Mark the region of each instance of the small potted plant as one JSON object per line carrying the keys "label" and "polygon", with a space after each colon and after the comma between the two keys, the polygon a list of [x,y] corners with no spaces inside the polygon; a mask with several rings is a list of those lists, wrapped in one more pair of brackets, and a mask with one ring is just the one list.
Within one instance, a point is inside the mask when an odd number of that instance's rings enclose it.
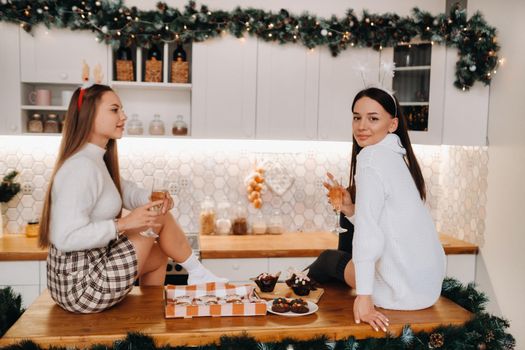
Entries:
{"label": "small potted plant", "polygon": [[0,234],[3,234],[3,229],[4,225],[3,220],[3,209],[2,211],[3,203],[9,202],[20,190],[20,184],[14,181],[18,173],[16,170],[14,170],[5,175],[0,185]]}

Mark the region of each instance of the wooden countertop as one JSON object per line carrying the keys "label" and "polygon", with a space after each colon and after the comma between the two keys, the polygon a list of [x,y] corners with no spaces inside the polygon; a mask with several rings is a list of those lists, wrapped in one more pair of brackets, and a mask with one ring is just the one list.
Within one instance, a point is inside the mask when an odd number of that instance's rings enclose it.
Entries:
{"label": "wooden countertop", "polygon": [[[200,236],[200,256],[205,259],[222,258],[253,258],[276,257],[317,257],[324,249],[337,249],[337,236],[329,232],[315,232],[305,233],[296,232],[279,235],[215,236]],[[24,235],[6,234],[0,237],[0,261],[46,260],[47,254],[47,249],[38,248],[37,238],[28,238]],[[476,245],[459,240],[441,233],[440,238],[446,254],[477,254],[478,249]]]}
{"label": "wooden countertop", "polygon": [[[337,249],[338,241],[336,234],[328,232],[314,232],[306,233],[294,232],[280,235],[236,235],[224,236],[212,235],[200,236],[200,255],[202,259],[235,258],[254,258],[277,257],[316,257],[323,251],[327,249]],[[456,239],[441,233],[440,238],[446,254],[477,254],[478,248],[476,245]]]}
{"label": "wooden countertop", "polygon": [[[260,341],[278,341],[289,337],[301,340],[311,339],[320,335],[325,335],[334,340],[342,339],[353,336],[359,339],[370,337],[384,337],[386,333],[373,331],[368,324],[355,324],[353,320],[352,298],[351,290],[342,284],[325,285],[325,293],[318,303],[319,309],[315,314],[299,317],[286,317],[270,314],[263,316],[241,317],[199,317],[191,319],[164,319],[163,287],[137,287],[120,303],[114,307],[101,313],[93,314],[74,314],[63,310],[52,301],[48,291],[44,292],[25,312],[0,340],[0,347],[19,342],[24,339],[29,339],[46,348],[52,345],[86,347],[96,344],[109,344],[125,337],[127,332],[142,332],[154,338],[158,347],[169,344],[173,346],[185,345],[196,346],[218,341],[221,335],[240,336],[245,332]],[[440,325],[461,325],[472,318],[471,313],[442,296],[432,308],[415,311],[382,310],[390,321],[389,331],[397,337],[405,324],[410,324],[414,331],[429,331]]]}
{"label": "wooden countertop", "polygon": [[16,234],[5,234],[0,237],[0,261],[12,261],[35,260],[46,260],[48,251],[47,249],[38,248],[38,238],[29,238],[24,235]]}

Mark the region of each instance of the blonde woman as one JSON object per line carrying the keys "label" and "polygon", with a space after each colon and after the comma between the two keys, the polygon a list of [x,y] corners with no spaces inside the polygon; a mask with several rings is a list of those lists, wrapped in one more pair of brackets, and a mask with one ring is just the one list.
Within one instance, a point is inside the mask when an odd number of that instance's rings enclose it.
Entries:
{"label": "blonde woman", "polygon": [[[126,119],[120,99],[110,87],[102,85],[94,85],[88,88],[78,88],[71,99],[66,118],[58,157],[45,200],[40,229],[39,244],[43,247],[50,246],[47,261],[47,282],[52,297],[58,305],[71,312],[86,313],[100,312],[118,303],[130,292],[136,279],[140,279],[141,285],[163,285],[168,256],[188,270],[190,284],[214,281],[225,281],[204,268],[193,254],[186,237],[170,213],[173,202],[169,195],[163,200],[150,202],[148,191],[120,178],[116,140],[122,137]],[[141,235],[149,226],[159,234],[158,240]],[[161,205],[163,210],[159,213],[148,209]],[[131,211],[127,216],[121,217],[122,207]]]}

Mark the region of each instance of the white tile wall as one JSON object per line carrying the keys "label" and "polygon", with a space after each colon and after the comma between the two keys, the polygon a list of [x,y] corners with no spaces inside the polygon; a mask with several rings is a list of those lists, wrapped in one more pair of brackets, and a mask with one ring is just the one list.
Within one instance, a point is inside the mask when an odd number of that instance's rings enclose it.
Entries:
{"label": "white tile wall", "polygon": [[[312,231],[330,229],[334,222],[334,216],[327,202],[322,184],[327,170],[348,183],[349,162],[351,147],[350,143],[318,142],[215,140],[196,140],[127,138],[119,142],[121,175],[147,187],[155,176],[164,176],[170,184],[177,203],[173,213],[185,231],[191,234],[198,231],[198,215],[201,202],[207,195],[217,201],[226,200],[234,204],[238,202],[248,205],[245,187],[243,181],[254,165],[268,161],[277,162],[295,179],[292,185],[281,197],[268,189],[264,190],[262,213],[268,217],[276,208],[283,213],[284,223],[288,230]],[[485,216],[488,164],[488,153],[486,147],[432,146],[416,146],[415,148],[427,186],[427,203],[437,226],[438,230],[475,243],[482,244],[485,227]],[[55,136],[0,136],[0,177],[13,168],[21,171],[20,182],[30,182],[34,188],[31,195],[19,195],[3,207],[4,218],[9,232],[17,232],[20,226],[40,213],[47,183],[51,175],[60,139]],[[249,216],[254,217],[259,211],[249,206]]]}

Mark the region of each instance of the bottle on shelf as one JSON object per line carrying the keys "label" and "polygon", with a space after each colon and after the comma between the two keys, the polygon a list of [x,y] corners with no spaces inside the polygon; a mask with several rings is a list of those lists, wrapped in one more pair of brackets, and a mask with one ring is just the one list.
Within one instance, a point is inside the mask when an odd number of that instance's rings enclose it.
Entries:
{"label": "bottle on shelf", "polygon": [[172,134],[178,136],[183,136],[188,134],[188,128],[186,123],[183,119],[183,115],[177,115],[177,119],[176,120],[173,124],[172,130]]}
{"label": "bottle on shelf", "polygon": [[134,72],[134,67],[131,48],[127,47],[120,47],[116,52],[115,68],[116,76],[116,81],[135,81]]}
{"label": "bottle on shelf", "polygon": [[153,44],[147,53],[147,59],[145,65],[145,75],[144,82],[162,82],[162,52],[157,46]]}
{"label": "bottle on shelf", "polygon": [[42,133],[43,131],[43,126],[42,115],[38,113],[34,113],[29,117],[27,125],[27,131],[31,133]]}
{"label": "bottle on shelf", "polygon": [[231,232],[231,228],[232,224],[230,216],[230,204],[224,200],[218,204],[217,214],[217,218],[215,224],[215,232],[220,235],[227,235]]}
{"label": "bottle on shelf", "polygon": [[204,200],[201,205],[201,210],[199,218],[199,233],[202,235],[210,235],[214,233],[215,229],[215,220],[216,216],[215,211],[215,207],[214,203],[211,198],[207,197]]}
{"label": "bottle on shelf", "polygon": [[59,122],[57,114],[53,113],[49,113],[44,123],[44,133],[59,133]]}
{"label": "bottle on shelf", "polygon": [[144,131],[142,121],[138,119],[138,114],[134,113],[132,116],[127,128],[129,136],[130,135],[142,135]]}
{"label": "bottle on shelf", "polygon": [[152,135],[165,135],[165,129],[164,122],[160,119],[160,115],[155,113],[154,118],[150,123],[149,126],[149,134]]}
{"label": "bottle on shelf", "polygon": [[171,64],[171,83],[188,83],[189,79],[189,65],[187,61],[187,56],[186,52],[183,47],[182,44],[178,43],[177,46],[173,52],[173,58]]}

